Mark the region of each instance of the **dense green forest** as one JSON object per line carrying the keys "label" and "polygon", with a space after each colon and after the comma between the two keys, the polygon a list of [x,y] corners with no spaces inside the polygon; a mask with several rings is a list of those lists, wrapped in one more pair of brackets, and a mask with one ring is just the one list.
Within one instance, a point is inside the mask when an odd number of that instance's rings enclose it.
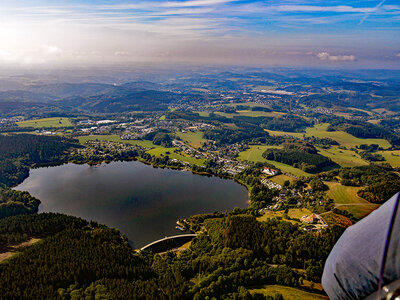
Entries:
{"label": "dense green forest", "polygon": [[8,186],[14,185],[22,181],[28,175],[30,167],[43,164],[55,164],[64,162],[65,152],[73,146],[77,146],[74,141],[66,139],[62,137],[54,136],[45,136],[30,134],[15,134],[13,135],[0,135],[0,182]]}
{"label": "dense green forest", "polygon": [[291,165],[295,167],[299,168],[306,172],[313,173],[317,173],[322,171],[328,168],[338,167],[338,165],[328,158],[317,153],[317,151],[314,146],[308,143],[295,141],[296,142],[288,142],[283,144],[283,149],[273,149],[275,148],[268,149],[263,153],[263,157],[269,160],[272,160]]}
{"label": "dense green forest", "polygon": [[0,219],[6,217],[21,214],[28,214],[37,212],[40,201],[32,196],[27,192],[17,191],[11,189],[0,185]]}
{"label": "dense green forest", "polygon": [[[208,219],[204,222],[210,236],[201,233],[192,243],[190,247],[179,255],[171,252],[161,256],[145,252],[135,254],[123,236],[118,231],[73,217],[56,214],[42,214],[38,215],[10,217],[0,221],[0,235],[4,242],[7,238],[13,241],[24,235],[46,237],[43,241],[28,248],[19,255],[0,265],[0,280],[1,299],[15,298],[44,299],[78,299],[84,296],[91,296],[97,299],[203,299],[215,297],[221,299],[266,299],[260,295],[250,296],[246,288],[257,285],[276,284],[299,287],[303,279],[318,280],[322,270],[323,263],[333,245],[342,232],[341,228],[333,228],[320,233],[308,234],[295,225],[275,220],[260,223],[252,215],[238,215],[222,214],[218,219]],[[296,269],[306,266],[305,274],[298,273]]]}

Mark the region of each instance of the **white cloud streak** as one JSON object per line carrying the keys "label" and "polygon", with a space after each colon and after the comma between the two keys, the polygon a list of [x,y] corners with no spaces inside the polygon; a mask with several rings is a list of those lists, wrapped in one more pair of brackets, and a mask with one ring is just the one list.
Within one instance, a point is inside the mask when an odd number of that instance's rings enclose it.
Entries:
{"label": "white cloud streak", "polygon": [[332,61],[355,61],[356,59],[355,55],[331,55],[330,53],[326,52],[321,52],[317,54],[317,56],[320,60],[327,61],[325,60]]}

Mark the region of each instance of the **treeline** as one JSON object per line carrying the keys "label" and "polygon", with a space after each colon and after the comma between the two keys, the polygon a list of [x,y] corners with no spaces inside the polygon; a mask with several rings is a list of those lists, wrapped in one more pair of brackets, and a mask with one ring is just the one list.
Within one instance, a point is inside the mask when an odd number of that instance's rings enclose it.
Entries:
{"label": "treeline", "polygon": [[37,212],[40,201],[32,196],[27,192],[17,191],[4,186],[0,186],[0,219],[11,216],[22,214],[29,214]]}
{"label": "treeline", "polygon": [[64,156],[67,150],[73,146],[77,146],[74,141],[55,136],[42,136],[30,134],[16,134],[14,135],[0,135],[0,183],[10,186],[18,183],[24,179],[29,173],[29,168],[33,165],[62,163],[64,160]]}
{"label": "treeline", "polygon": [[263,127],[269,130],[277,131],[296,132],[300,132],[304,130],[304,129],[312,124],[311,122],[307,121],[303,118],[299,117],[295,115],[288,114],[280,117],[276,117],[268,120],[268,121],[262,124]]}
{"label": "treeline", "polygon": [[237,129],[232,129],[224,127],[220,128],[207,129],[204,133],[204,138],[215,141],[219,145],[228,145],[243,142],[248,142],[258,138],[265,138],[269,136],[263,129],[259,127],[248,123],[241,122],[237,125],[241,126]]}
{"label": "treeline", "polygon": [[73,229],[83,228],[87,226],[94,227],[98,227],[97,223],[93,222],[89,222],[80,218],[56,213],[41,213],[43,214],[20,215],[4,218],[0,220],[0,249],[4,249],[13,244],[27,241],[30,237],[43,238],[52,235],[68,228]]}
{"label": "treeline", "polygon": [[268,149],[263,153],[263,157],[268,160],[272,160],[294,166],[294,167],[299,168],[306,172],[311,173],[317,173],[329,168],[337,167],[338,165],[328,158],[317,153],[315,147],[307,143],[296,142],[294,143],[284,143],[284,149],[273,149],[275,148]]}

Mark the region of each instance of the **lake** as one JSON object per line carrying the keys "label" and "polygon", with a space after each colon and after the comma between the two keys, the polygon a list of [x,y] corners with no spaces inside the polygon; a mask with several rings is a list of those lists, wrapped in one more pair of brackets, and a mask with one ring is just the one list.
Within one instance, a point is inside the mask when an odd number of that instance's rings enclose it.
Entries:
{"label": "lake", "polygon": [[175,223],[178,219],[187,217],[194,214],[231,210],[235,207],[243,208],[247,206],[248,196],[246,188],[234,181],[220,178],[196,175],[191,172],[157,168],[135,161],[128,162],[113,162],[96,166],[68,164],[52,167],[32,169],[28,178],[14,189],[26,191],[42,201],[38,212],[57,212],[72,215],[99,222],[118,229],[129,238],[134,247],[138,248],[150,242],[166,236],[181,234],[175,227]]}

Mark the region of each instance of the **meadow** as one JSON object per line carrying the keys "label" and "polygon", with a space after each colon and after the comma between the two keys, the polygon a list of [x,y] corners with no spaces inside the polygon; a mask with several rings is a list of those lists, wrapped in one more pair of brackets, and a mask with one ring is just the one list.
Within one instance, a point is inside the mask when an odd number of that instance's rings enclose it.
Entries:
{"label": "meadow", "polygon": [[267,285],[262,287],[249,290],[251,294],[252,293],[261,293],[265,295],[266,296],[275,296],[278,292],[282,295],[284,299],[293,300],[307,300],[324,299],[328,299],[328,297],[323,295],[308,292],[303,290],[297,289],[291,287],[276,285]]}
{"label": "meadow", "polygon": [[25,128],[27,127],[34,128],[55,128],[68,127],[73,126],[73,125],[68,118],[64,118],[62,117],[60,118],[56,117],[58,118],[47,118],[39,119],[24,121],[17,122],[17,126]]}
{"label": "meadow", "polygon": [[186,143],[195,148],[200,148],[205,141],[206,143],[206,139],[203,138],[203,132],[199,131],[193,132],[186,132],[184,133],[179,131],[175,133],[178,136]]}

